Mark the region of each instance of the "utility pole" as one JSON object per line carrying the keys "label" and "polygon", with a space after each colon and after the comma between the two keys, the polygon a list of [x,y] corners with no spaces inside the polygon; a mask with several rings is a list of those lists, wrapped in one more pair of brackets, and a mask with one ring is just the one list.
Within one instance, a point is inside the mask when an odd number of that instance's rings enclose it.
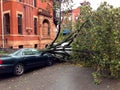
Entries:
{"label": "utility pole", "polygon": [[3,0],[1,0],[1,23],[2,35],[2,48],[5,48],[4,41],[4,32],[3,19]]}

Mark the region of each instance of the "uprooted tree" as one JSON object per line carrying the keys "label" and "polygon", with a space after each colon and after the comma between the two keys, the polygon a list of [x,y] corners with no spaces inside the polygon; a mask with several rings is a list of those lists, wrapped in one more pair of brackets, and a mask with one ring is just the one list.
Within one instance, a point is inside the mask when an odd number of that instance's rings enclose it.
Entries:
{"label": "uprooted tree", "polygon": [[[56,38],[55,39],[48,47],[46,51],[51,53],[56,54],[56,47],[60,45],[65,42],[69,42],[68,47],[72,42],[73,50],[73,62],[83,62],[85,66],[86,65],[94,67],[96,70],[96,71],[93,75],[95,78],[100,75],[107,74],[108,76],[117,77],[120,75],[120,7],[118,8],[113,8],[113,6],[109,5],[105,2],[104,2],[96,9],[98,10],[93,11],[89,4],[81,5],[80,10],[81,10],[80,15],[77,22],[76,26],[76,30],[73,32],[66,38],[60,42],[56,45],[54,45],[54,43],[57,39],[59,35],[60,29],[57,31],[59,31]],[[65,47],[62,49],[63,53],[57,53],[64,56],[69,56],[65,51],[64,49]],[[62,23],[58,23],[60,28],[60,24]],[[97,80],[96,81],[97,83]]]}
{"label": "uprooted tree", "polygon": [[[57,59],[57,56],[56,55],[62,56],[63,57],[58,59],[64,59],[64,57],[66,57],[70,56],[66,51],[65,47],[66,49],[66,46],[69,46],[72,42],[74,38],[76,35],[77,31],[76,31],[71,34],[66,38],[62,40],[55,45],[54,43],[56,42],[60,35],[61,27],[61,21],[62,23],[61,18],[61,11],[65,9],[66,11],[66,15],[68,10],[69,11],[70,10],[72,6],[70,5],[72,2],[72,0],[53,0],[54,8],[53,6],[53,11],[55,11],[54,14],[58,14],[59,17],[56,18],[55,16],[54,19],[55,23],[58,27],[58,32],[56,36],[56,37],[51,44],[46,47],[46,50],[43,51],[50,53],[51,53],[56,56]],[[60,49],[56,48],[59,46],[63,43],[64,43],[67,42],[68,44]],[[81,28],[83,26],[82,24]],[[45,1],[47,0],[42,0]],[[61,51],[63,52],[58,52]],[[63,8],[64,7],[66,8]]]}
{"label": "uprooted tree", "polygon": [[[101,4],[96,11],[92,11],[91,7],[88,5],[84,5],[80,7],[81,11],[81,14],[78,21],[76,28],[79,29],[79,25],[82,23],[81,20],[83,21],[88,20],[87,24],[83,27],[79,34],[73,43],[74,48],[78,49],[85,52],[75,52],[74,53],[74,57],[78,60],[76,61],[80,61],[84,62],[85,65],[88,65],[93,67],[97,70],[96,73],[93,74],[95,77],[101,75],[106,75],[114,77],[118,77],[120,74],[120,7],[118,8],[113,8],[113,6],[109,5],[105,2]],[[86,54],[85,50],[86,51],[88,52]]]}

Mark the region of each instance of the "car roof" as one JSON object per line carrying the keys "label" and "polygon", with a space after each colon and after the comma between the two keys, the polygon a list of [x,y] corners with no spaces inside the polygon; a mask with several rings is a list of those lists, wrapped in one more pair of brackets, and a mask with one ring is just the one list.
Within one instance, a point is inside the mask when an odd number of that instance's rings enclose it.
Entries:
{"label": "car roof", "polygon": [[18,50],[24,50],[28,49],[33,50],[38,50],[34,48],[22,48]]}

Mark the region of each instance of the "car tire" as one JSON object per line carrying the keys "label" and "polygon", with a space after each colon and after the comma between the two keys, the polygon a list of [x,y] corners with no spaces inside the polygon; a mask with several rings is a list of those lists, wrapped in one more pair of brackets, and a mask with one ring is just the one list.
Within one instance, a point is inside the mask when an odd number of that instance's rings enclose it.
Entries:
{"label": "car tire", "polygon": [[19,63],[15,65],[14,70],[14,75],[19,76],[23,74],[24,72],[24,68],[23,64]]}
{"label": "car tire", "polygon": [[53,65],[53,60],[48,60],[47,63],[48,67],[49,66]]}

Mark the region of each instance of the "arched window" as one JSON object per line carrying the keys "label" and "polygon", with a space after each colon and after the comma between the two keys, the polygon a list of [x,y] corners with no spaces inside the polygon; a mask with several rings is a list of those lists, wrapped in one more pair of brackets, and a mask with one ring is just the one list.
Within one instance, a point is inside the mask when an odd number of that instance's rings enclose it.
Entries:
{"label": "arched window", "polygon": [[43,22],[43,36],[50,36],[50,25],[48,20],[46,18]]}

